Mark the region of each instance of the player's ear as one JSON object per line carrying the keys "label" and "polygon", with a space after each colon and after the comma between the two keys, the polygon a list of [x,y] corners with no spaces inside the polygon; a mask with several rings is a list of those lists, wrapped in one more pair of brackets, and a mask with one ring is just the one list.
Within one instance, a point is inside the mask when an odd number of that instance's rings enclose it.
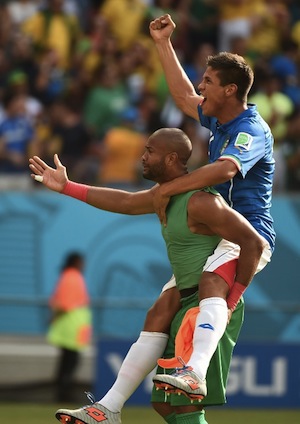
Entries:
{"label": "player's ear", "polygon": [[171,165],[172,165],[176,162],[178,161],[178,154],[176,152],[173,152],[169,153],[166,157],[166,164],[170,166]]}
{"label": "player's ear", "polygon": [[229,97],[230,96],[231,96],[236,93],[238,88],[237,85],[232,83],[233,84],[228,84],[225,88],[225,95]]}

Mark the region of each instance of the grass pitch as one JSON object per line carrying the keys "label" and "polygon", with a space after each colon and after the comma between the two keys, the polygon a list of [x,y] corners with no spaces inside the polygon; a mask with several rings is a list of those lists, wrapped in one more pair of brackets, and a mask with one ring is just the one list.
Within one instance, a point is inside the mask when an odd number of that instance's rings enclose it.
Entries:
{"label": "grass pitch", "polygon": [[[296,410],[268,410],[228,409],[217,408],[219,409],[209,409],[206,414],[206,418],[209,424],[232,424],[233,422],[239,424],[267,424],[265,423],[280,424],[284,423],[293,424],[300,424],[300,409]],[[54,424],[58,423],[54,415],[55,411],[62,405],[48,404],[9,403],[0,403],[0,420],[1,424]],[[164,422],[151,408],[141,407],[125,407],[122,413],[122,424],[163,424]]]}

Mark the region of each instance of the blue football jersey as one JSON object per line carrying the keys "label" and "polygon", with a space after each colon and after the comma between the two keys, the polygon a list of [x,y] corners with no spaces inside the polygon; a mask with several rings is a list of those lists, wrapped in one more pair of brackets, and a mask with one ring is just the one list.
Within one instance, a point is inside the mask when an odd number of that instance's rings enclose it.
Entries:
{"label": "blue football jersey", "polygon": [[230,206],[245,216],[257,231],[268,240],[272,250],[274,249],[275,235],[271,213],[272,187],[275,164],[273,156],[273,137],[269,127],[259,114],[255,105],[249,104],[247,109],[234,119],[222,125],[218,124],[216,118],[203,116],[201,106],[197,107],[201,124],[211,131],[209,146],[209,163],[218,160],[230,160],[235,163],[239,171],[230,181],[214,186],[224,198]]}

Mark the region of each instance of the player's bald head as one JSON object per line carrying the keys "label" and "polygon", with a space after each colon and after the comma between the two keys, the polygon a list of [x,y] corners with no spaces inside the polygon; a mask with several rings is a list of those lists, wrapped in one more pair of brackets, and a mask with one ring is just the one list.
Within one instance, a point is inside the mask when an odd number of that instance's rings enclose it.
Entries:
{"label": "player's bald head", "polygon": [[181,130],[176,128],[163,128],[154,132],[149,138],[149,142],[155,143],[156,147],[162,150],[162,153],[168,154],[173,152],[176,153],[180,162],[185,165],[190,157],[192,152],[192,145],[191,141],[187,135]]}

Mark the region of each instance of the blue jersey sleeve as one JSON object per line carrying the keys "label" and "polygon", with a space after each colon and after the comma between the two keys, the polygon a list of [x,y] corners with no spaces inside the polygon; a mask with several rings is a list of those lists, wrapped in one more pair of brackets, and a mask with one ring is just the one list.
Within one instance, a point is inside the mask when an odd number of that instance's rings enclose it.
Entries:
{"label": "blue jersey sleeve", "polygon": [[[236,162],[237,166],[241,173],[244,178],[247,173],[259,160],[265,156],[266,152],[266,135],[262,129],[259,132],[257,128],[244,128],[240,131],[236,131],[231,137],[231,139],[224,151],[220,159],[230,159]],[[271,146],[271,138],[268,142]]]}

